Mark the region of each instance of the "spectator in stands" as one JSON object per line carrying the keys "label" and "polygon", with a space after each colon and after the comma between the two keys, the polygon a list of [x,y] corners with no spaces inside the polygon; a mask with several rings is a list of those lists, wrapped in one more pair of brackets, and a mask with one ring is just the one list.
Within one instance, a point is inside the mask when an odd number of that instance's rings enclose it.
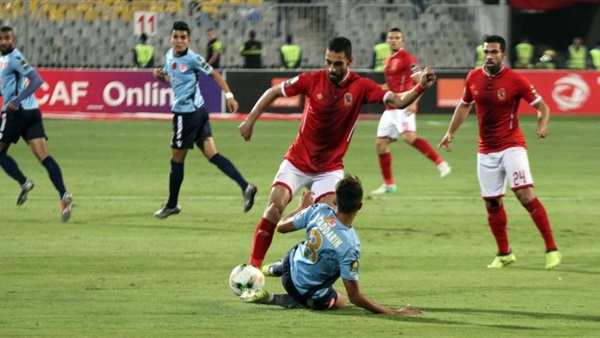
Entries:
{"label": "spectator in stands", "polygon": [[538,69],[556,69],[557,67],[556,61],[557,59],[557,54],[555,50],[551,49],[546,49],[548,50],[545,50],[539,61],[535,64],[535,68]]}
{"label": "spectator in stands", "polygon": [[533,68],[533,64],[532,64],[534,52],[534,46],[530,42],[529,37],[523,37],[520,43],[515,46],[515,51],[516,59],[514,63],[514,69],[529,69]]}
{"label": "spectator in stands", "polygon": [[232,162],[217,150],[211,127],[209,113],[204,105],[205,101],[198,85],[198,79],[200,75],[210,76],[225,94],[228,110],[235,114],[239,105],[225,80],[220,73],[211,67],[201,55],[197,54],[189,48],[190,40],[190,27],[184,22],[178,21],[173,24],[170,41],[172,46],[167,52],[165,58],[165,65],[161,68],[155,68],[152,75],[160,81],[171,85],[174,95],[174,99],[171,109],[173,114],[172,125],[171,156],[169,182],[169,196],[166,204],[159,210],[154,213],[155,217],[162,219],[181,213],[181,206],[177,203],[184,176],[184,163],[189,150],[193,149],[196,144],[207,160],[214,165],[223,173],[237,183],[242,192],[244,203],[244,212],[248,212],[252,208],[257,190],[256,186],[246,181]]}
{"label": "spectator in stands", "polygon": [[222,47],[222,43],[217,37],[216,31],[212,28],[210,28],[206,31],[206,35],[209,40],[207,44],[207,54],[206,59],[209,64],[214,68],[220,68],[220,58]]}
{"label": "spectator in stands", "polygon": [[250,30],[248,34],[248,39],[240,48],[240,53],[244,58],[244,68],[248,68],[252,69],[258,68],[262,68],[262,59],[261,61],[262,53],[262,43],[256,39],[256,33],[254,30]]}
{"label": "spectator in stands", "polygon": [[148,44],[148,37],[146,33],[142,33],[139,38],[140,43],[135,46],[133,50],[133,58],[134,68],[154,68],[154,47]]}
{"label": "spectator in stands", "polygon": [[51,181],[58,192],[61,203],[61,218],[64,223],[71,217],[73,198],[72,194],[66,191],[60,166],[49,153],[46,141],[47,137],[44,129],[42,115],[34,95],[35,91],[43,85],[44,81],[39,74],[28,62],[16,47],[16,37],[12,28],[4,25],[0,30],[0,46],[2,70],[0,95],[3,99],[0,128],[0,165],[9,176],[20,184],[20,192],[16,204],[21,205],[26,201],[29,191],[34,188],[34,182],[23,174],[15,161],[8,153],[11,144],[16,144],[20,137],[24,139],[41,165],[46,169]]}
{"label": "spectator in stands", "polygon": [[380,35],[380,42],[374,46],[373,50],[373,55],[372,68],[373,70],[382,72],[384,68],[386,58],[391,55],[391,50],[387,41],[387,33],[383,31]]}
{"label": "spectator in stands", "polygon": [[590,56],[590,69],[594,69],[598,71],[600,71],[600,39],[599,39],[596,44],[595,48],[593,49],[589,52]]}
{"label": "spectator in stands", "polygon": [[568,51],[567,68],[574,70],[582,70],[586,69],[586,59],[588,54],[587,49],[583,44],[583,40],[579,37],[575,37],[572,44],[568,47]]}
{"label": "spectator in stands", "polygon": [[301,48],[298,44],[293,44],[293,39],[292,35],[287,35],[286,39],[286,43],[280,47],[281,69],[300,69],[302,55]]}
{"label": "spectator in stands", "polygon": [[481,41],[482,41],[480,44],[476,46],[475,51],[475,64],[474,68],[478,68],[482,67],[484,63],[483,50],[483,41],[487,39],[488,35],[484,35]]}

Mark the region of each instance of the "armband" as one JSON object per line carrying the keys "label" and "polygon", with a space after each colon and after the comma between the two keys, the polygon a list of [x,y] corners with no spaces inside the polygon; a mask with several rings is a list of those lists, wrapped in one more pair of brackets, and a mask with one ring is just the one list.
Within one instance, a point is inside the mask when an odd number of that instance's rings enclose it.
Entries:
{"label": "armband", "polygon": [[415,92],[419,95],[423,93],[424,92],[424,88],[419,84],[415,87],[414,88]]}
{"label": "armband", "polygon": [[225,94],[225,98],[227,99],[231,99],[235,97],[234,96],[232,92],[226,92]]}

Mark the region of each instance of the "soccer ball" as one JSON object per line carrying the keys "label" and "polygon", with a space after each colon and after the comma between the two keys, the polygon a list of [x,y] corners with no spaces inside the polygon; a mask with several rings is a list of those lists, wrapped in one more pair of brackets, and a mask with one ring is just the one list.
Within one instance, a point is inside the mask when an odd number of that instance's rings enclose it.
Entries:
{"label": "soccer ball", "polygon": [[232,271],[229,278],[229,285],[232,291],[237,295],[241,295],[244,290],[251,289],[259,289],[263,287],[265,283],[265,278],[261,270],[255,267],[250,264],[245,263],[235,267]]}

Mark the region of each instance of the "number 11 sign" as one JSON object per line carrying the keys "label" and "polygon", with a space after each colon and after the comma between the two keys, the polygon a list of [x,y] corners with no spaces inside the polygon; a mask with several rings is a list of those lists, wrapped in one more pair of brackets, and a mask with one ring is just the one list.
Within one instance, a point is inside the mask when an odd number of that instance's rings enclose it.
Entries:
{"label": "number 11 sign", "polygon": [[157,26],[157,12],[147,11],[135,11],[133,21],[134,33],[135,35],[139,35],[145,32],[148,36],[152,36],[156,34]]}

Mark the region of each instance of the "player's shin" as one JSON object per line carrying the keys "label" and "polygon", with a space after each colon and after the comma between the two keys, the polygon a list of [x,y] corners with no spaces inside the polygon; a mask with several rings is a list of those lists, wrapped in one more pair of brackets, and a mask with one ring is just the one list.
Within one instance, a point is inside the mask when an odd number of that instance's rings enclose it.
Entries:
{"label": "player's shin", "polygon": [[249,262],[256,267],[260,268],[273,239],[276,224],[265,218],[261,218],[259,222],[255,231]]}

